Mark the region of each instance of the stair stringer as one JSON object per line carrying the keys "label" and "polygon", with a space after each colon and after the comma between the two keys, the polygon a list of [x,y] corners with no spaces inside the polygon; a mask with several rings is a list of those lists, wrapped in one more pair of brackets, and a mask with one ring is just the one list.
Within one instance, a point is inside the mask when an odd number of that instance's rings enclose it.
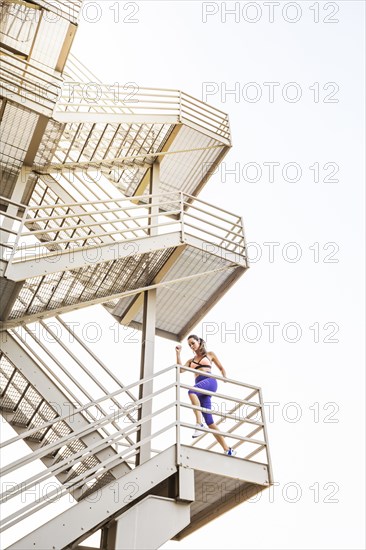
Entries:
{"label": "stair stringer", "polygon": [[[28,354],[21,346],[11,334],[7,332],[1,344],[1,351],[37,391],[50,403],[57,404],[57,411],[60,416],[66,415],[70,415],[70,421],[66,420],[64,421],[74,432],[89,426],[87,419],[80,412],[71,413],[75,408],[75,406]],[[109,471],[113,477],[118,478],[122,476],[131,470],[130,466],[117,457],[113,467]],[[96,430],[89,434],[80,436],[79,439],[88,446],[102,439],[102,435]],[[110,446],[95,453],[96,458],[102,462],[118,453]],[[82,489],[74,491],[71,484],[70,491],[76,499],[82,497],[83,493]],[[45,464],[49,467],[49,457],[44,457]],[[36,446],[31,443],[30,448],[34,451]],[[70,442],[74,438],[70,433]],[[61,484],[63,481],[62,474],[60,478]],[[19,428],[15,431],[20,432]]]}
{"label": "stair stringer", "polygon": [[[93,495],[82,500],[21,539],[7,548],[7,550],[23,550],[28,547],[37,550],[61,550],[69,546],[80,538],[82,534],[91,533],[102,527],[116,515],[119,515],[136,500],[163,481],[177,472],[178,468],[176,461],[176,446],[173,445],[128,473],[123,477],[103,487],[100,491],[99,498],[95,499]],[[57,533],[57,540],[55,540],[55,533]]]}

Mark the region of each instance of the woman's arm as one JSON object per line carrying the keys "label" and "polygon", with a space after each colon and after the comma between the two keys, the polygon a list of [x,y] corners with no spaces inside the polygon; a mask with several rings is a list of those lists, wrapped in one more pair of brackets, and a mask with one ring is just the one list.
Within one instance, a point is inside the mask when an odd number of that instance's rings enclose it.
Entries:
{"label": "woman's arm", "polygon": [[[176,362],[178,365],[182,365],[182,362],[180,354],[182,347],[181,345],[177,345],[175,349],[176,351]],[[190,360],[189,360],[183,365],[187,367],[190,362]],[[181,373],[186,371],[184,369],[180,369],[180,373]]]}
{"label": "woman's arm", "polygon": [[212,360],[216,366],[217,366],[221,373],[223,377],[227,377],[226,372],[223,366],[214,352],[209,352],[209,356],[210,355]]}

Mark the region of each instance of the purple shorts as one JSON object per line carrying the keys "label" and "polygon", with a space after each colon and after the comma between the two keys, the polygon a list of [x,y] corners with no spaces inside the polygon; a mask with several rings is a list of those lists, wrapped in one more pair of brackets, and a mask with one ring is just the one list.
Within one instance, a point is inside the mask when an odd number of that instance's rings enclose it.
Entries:
{"label": "purple shorts", "polygon": [[[196,378],[194,388],[215,392],[217,391],[217,380],[203,375],[200,375]],[[211,395],[203,394],[198,391],[193,390],[189,390],[187,394],[196,394],[200,402],[200,406],[211,410]],[[213,415],[202,411],[202,414],[208,426],[214,423]]]}

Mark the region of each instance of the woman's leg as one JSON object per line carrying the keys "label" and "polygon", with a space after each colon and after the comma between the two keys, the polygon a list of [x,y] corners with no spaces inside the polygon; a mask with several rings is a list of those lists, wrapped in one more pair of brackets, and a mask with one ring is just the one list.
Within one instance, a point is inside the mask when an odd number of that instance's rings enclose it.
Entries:
{"label": "woman's leg", "polygon": [[[210,413],[203,412],[203,416],[207,425],[210,430],[220,431],[214,421],[212,414]],[[207,378],[201,386],[202,388],[213,392],[217,391],[217,381],[212,378]],[[211,396],[203,393],[200,397],[201,406],[209,410],[212,409]],[[214,436],[225,452],[230,450],[230,448],[227,444],[224,437],[221,434],[213,433]]]}
{"label": "woman's leg", "polygon": [[[227,445],[223,436],[222,435],[213,433],[214,436],[218,442],[222,447],[224,450],[225,451],[229,450],[229,446]],[[207,426],[212,430],[219,430],[219,429],[215,423],[212,423]]]}
{"label": "woman's leg", "polygon": [[[200,402],[198,396],[194,393],[189,393],[190,401],[191,399],[192,404],[196,406],[200,406]],[[202,414],[200,410],[194,409],[193,409],[196,419],[196,423],[198,424],[202,424]]]}

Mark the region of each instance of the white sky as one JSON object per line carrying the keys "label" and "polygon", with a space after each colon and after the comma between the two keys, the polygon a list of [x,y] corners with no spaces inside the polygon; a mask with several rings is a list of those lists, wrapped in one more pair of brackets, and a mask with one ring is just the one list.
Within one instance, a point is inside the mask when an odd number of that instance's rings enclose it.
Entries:
{"label": "white sky", "polygon": [[[120,22],[115,24],[109,2],[100,2],[100,22],[92,24],[82,19],[72,52],[106,83],[135,81],[139,86],[176,88],[201,98],[205,83],[216,83],[217,92],[206,100],[229,113],[234,145],[225,160],[227,170],[233,170],[239,162],[240,177],[217,173],[199,196],[243,216],[253,256],[261,249],[262,257],[206,316],[204,323],[217,323],[217,333],[208,338],[209,348],[215,350],[231,377],[262,386],[265,401],[279,403],[268,427],[276,487],[273,499],[267,490],[258,502],[242,504],[179,543],[169,542],[163,548],[342,549],[363,547],[363,409],[364,401],[363,326],[364,210],[363,160],[364,144],[364,3],[360,1],[340,2],[297,2],[284,13],[289,19],[300,18],[296,23],[286,22],[282,13],[284,3],[274,9],[274,21],[269,23],[269,7],[263,2],[241,3],[238,23],[232,15],[224,22],[222,2],[210,3],[217,12],[202,23],[202,2],[137,2],[136,24],[122,21],[133,9],[119,2]],[[157,339],[156,367],[168,365],[174,358],[174,343]],[[281,335],[284,324],[296,322],[303,332],[299,341],[291,344]],[[281,174],[283,166],[290,162],[299,164],[303,176],[296,182],[286,181]],[[292,103],[283,99],[281,90],[292,81],[303,94],[300,100]],[[263,171],[259,182],[245,181],[246,163],[258,163]],[[283,260],[282,251],[292,257],[296,249],[286,246],[292,241],[303,254],[296,264]],[[246,323],[257,323],[263,331],[256,344],[254,332],[246,332]],[[267,161],[280,163],[273,182],[269,182]],[[267,321],[280,323],[271,344]],[[263,93],[259,102],[251,102],[255,89],[246,85],[252,82]],[[239,87],[240,97],[220,95],[220,91]],[[302,410],[298,422],[288,422],[297,413],[290,403],[295,401]],[[224,328],[234,328],[236,322],[241,334],[224,336]],[[270,263],[268,242],[276,242],[274,261]],[[269,86],[263,83],[276,82],[273,102],[269,102]],[[320,182],[315,181],[313,163],[320,163]],[[335,182],[323,182],[336,165]],[[323,341],[339,326],[334,343]],[[297,503],[294,488],[288,483],[296,483],[302,493]],[[215,326],[200,324],[196,329],[199,334]],[[315,422],[313,404],[319,403],[319,422]],[[319,101],[314,101],[314,83],[319,83]],[[315,343],[314,323],[319,323],[319,342]],[[244,20],[258,15],[263,14],[255,24]],[[319,487],[319,503],[315,497],[314,483]],[[315,262],[315,247],[319,246],[319,261]],[[339,102],[323,102],[326,96]],[[290,167],[287,180],[295,177]],[[340,21],[324,23],[326,17]],[[288,87],[290,98],[296,90]],[[183,357],[189,356],[186,344]],[[318,8],[319,23],[314,22]],[[255,179],[254,171],[246,179]]]}
{"label": "white sky", "polygon": [[[270,23],[267,2],[236,2],[240,9],[238,23],[232,15],[222,22],[224,2],[210,3],[219,12],[203,22],[201,1],[161,2],[152,1],[134,2],[136,24],[123,21],[133,9],[119,1],[120,22],[113,22],[117,2],[98,1],[100,20],[92,24],[85,19],[97,12],[84,10],[72,52],[107,84],[136,82],[139,86],[177,88],[201,99],[204,83],[214,83],[219,91],[206,100],[229,113],[234,145],[225,160],[227,171],[239,166],[240,176],[215,174],[199,197],[243,216],[251,255],[263,254],[195,329],[198,334],[215,331],[208,339],[208,347],[216,352],[230,376],[262,387],[265,401],[278,404],[268,428],[276,489],[263,492],[259,501],[240,505],[179,543],[168,542],[164,549],[325,549],[364,548],[363,460],[364,456],[364,289],[364,187],[363,183],[364,125],[364,3],[360,1],[339,2],[297,2],[288,7],[287,18],[295,18],[295,9],[302,10],[297,23],[286,22],[282,14],[284,2],[274,10],[274,21]],[[159,369],[174,363],[174,343],[157,338],[156,365]],[[139,372],[139,343],[123,343],[121,352],[132,358],[130,363],[121,366],[121,381],[124,367]],[[285,181],[281,172],[286,163],[297,163],[302,174],[298,182]],[[303,93],[299,102],[284,101],[282,92],[291,81]],[[245,173],[247,163],[257,163],[263,171],[259,182],[247,181],[255,172]],[[287,341],[295,336],[292,327],[283,335],[285,324],[294,322],[302,335],[296,343]],[[268,176],[268,162],[280,163],[272,183]],[[241,97],[221,96],[220,91],[236,87]],[[263,96],[256,102],[250,102],[255,87],[246,84],[253,83]],[[273,102],[269,102],[269,82],[276,82]],[[271,321],[278,324],[271,343],[268,325]],[[295,252],[294,242],[301,257],[296,263],[288,260]],[[314,163],[320,163],[319,183],[314,179]],[[335,182],[323,182],[336,166]],[[269,258],[269,244],[276,243],[273,262]],[[314,83],[319,83],[319,102],[314,101]],[[256,23],[246,22],[245,17],[254,19],[255,11],[262,14]],[[332,91],[337,102],[323,102]],[[288,403],[296,403],[300,418],[291,422],[297,410]],[[188,357],[188,347],[184,341],[183,358]],[[262,331],[255,342],[254,326]],[[315,327],[319,327],[319,342],[315,342]],[[324,17],[340,20],[325,24]],[[294,177],[293,169],[289,168],[287,180]],[[295,90],[294,85],[287,90],[291,98]],[[236,335],[224,331],[237,327]],[[86,318],[90,319],[94,310],[87,310]],[[315,408],[319,410],[319,421],[315,421]],[[315,486],[319,489],[319,502],[315,497]],[[319,23],[313,22],[319,8]],[[106,316],[105,331],[110,333]]]}

